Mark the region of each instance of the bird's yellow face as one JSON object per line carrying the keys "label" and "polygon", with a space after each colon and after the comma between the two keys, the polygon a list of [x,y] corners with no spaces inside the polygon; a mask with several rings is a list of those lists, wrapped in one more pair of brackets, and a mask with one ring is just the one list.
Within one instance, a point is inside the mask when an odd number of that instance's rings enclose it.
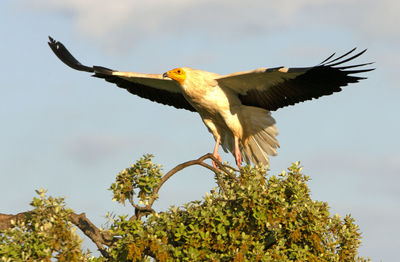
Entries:
{"label": "bird's yellow face", "polygon": [[183,85],[186,78],[186,73],[184,69],[180,68],[176,68],[174,69],[169,71],[163,74],[164,77],[168,77],[176,81],[181,85]]}

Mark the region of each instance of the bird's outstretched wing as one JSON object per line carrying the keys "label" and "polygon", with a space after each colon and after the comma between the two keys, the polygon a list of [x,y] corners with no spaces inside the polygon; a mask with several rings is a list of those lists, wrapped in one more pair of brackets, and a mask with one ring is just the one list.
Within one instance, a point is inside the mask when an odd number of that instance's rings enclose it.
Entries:
{"label": "bird's outstretched wing", "polygon": [[364,50],[352,56],[348,56],[355,51],[355,48],[345,54],[336,58],[332,55],[318,65],[313,67],[297,68],[290,68],[280,67],[267,69],[263,68],[244,72],[240,72],[222,76],[216,79],[219,85],[233,90],[238,93],[240,99],[244,105],[261,107],[271,111],[276,110],[280,108],[334,93],[343,90],[340,88],[350,83],[354,83],[366,78],[354,75],[374,70],[373,68],[355,69],[354,68],[366,66],[373,63],[368,63],[345,66],[343,64],[356,58],[363,54],[367,50]]}
{"label": "bird's outstretched wing", "polygon": [[131,93],[155,102],[180,108],[189,110],[194,112],[196,111],[187,101],[184,97],[178,84],[174,81],[168,78],[164,78],[161,74],[146,74],[130,72],[121,72],[98,66],[89,67],[82,64],[72,56],[72,55],[61,42],[57,41],[50,37],[48,44],[57,57],[68,66],[76,70],[94,73],[94,77],[102,78],[109,82],[116,84],[117,86],[125,89]]}

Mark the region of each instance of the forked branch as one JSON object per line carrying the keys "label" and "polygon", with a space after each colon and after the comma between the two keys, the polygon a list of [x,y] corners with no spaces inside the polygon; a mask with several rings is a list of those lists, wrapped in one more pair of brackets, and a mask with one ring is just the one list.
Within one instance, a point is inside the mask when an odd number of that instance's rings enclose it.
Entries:
{"label": "forked branch", "polygon": [[[204,155],[197,159],[185,162],[180,164],[176,166],[167,173],[162,177],[159,183],[154,189],[146,206],[141,207],[134,203],[133,198],[128,199],[135,209],[135,217],[139,218],[143,215],[153,212],[152,206],[155,200],[157,199],[159,191],[165,182],[178,172],[190,166],[199,165],[204,167],[214,172],[218,178],[221,175],[226,175],[237,181],[239,181],[237,177],[227,170],[230,169],[236,171],[236,169],[228,165],[223,164],[216,158],[212,154],[208,153],[208,154]],[[217,164],[218,168],[216,168],[204,162],[204,160],[211,159]],[[226,190],[225,189],[222,183],[218,179],[218,183],[222,191]]]}
{"label": "forked branch", "polygon": [[[163,176],[158,184],[155,188],[146,206],[140,206],[134,203],[133,196],[128,200],[135,209],[135,215],[130,219],[140,219],[143,215],[155,212],[152,208],[153,203],[157,199],[159,190],[167,180],[171,178],[173,175],[187,167],[195,165],[200,165],[210,170],[215,173],[218,178],[221,175],[226,175],[237,181],[239,181],[237,177],[228,170],[238,171],[234,168],[222,163],[211,154],[207,154],[195,160],[187,161],[176,166]],[[94,225],[86,216],[85,213],[77,214],[72,212],[68,216],[68,220],[72,222],[76,226],[90,239],[95,243],[98,249],[104,257],[109,257],[106,246],[112,245],[114,237],[108,230],[101,230]],[[11,221],[17,222],[25,219],[25,218],[31,211],[23,212],[13,215],[0,213],[0,231],[8,229],[14,226]],[[218,168],[216,168],[204,162],[206,159],[211,159],[217,164]],[[219,181],[220,190],[224,190],[223,184]]]}

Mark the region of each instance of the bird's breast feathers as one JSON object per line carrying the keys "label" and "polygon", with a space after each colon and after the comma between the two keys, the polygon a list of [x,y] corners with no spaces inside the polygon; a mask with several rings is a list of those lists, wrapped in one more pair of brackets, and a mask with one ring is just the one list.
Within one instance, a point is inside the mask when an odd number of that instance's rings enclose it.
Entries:
{"label": "bird's breast feathers", "polygon": [[185,69],[187,76],[183,85],[182,84],[182,89],[185,97],[199,113],[207,113],[213,115],[229,110],[233,106],[241,104],[237,96],[232,91],[228,89],[224,89],[220,87],[215,79],[218,75],[214,73],[203,71],[191,69]]}

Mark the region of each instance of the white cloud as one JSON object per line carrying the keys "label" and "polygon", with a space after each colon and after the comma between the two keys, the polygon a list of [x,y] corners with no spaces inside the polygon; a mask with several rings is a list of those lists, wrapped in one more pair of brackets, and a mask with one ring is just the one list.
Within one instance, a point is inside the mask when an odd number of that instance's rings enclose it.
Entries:
{"label": "white cloud", "polygon": [[139,1],[123,0],[116,1],[104,0],[26,0],[25,6],[35,10],[60,13],[72,19],[77,31],[92,38],[105,42],[109,46],[121,46],[121,43],[140,41],[147,38],[163,36],[180,37],[185,34],[193,32],[197,34],[208,34],[221,36],[238,37],[251,33],[265,33],[269,31],[281,31],[289,28],[301,30],[305,27],[326,26],[328,31],[330,27],[340,26],[372,39],[382,37],[399,40],[400,35],[395,25],[400,22],[400,18],[395,11],[400,9],[400,2],[388,0],[376,1],[346,0],[329,0],[325,1],[311,0],[269,1],[230,1],[226,0],[218,1],[168,0]]}

